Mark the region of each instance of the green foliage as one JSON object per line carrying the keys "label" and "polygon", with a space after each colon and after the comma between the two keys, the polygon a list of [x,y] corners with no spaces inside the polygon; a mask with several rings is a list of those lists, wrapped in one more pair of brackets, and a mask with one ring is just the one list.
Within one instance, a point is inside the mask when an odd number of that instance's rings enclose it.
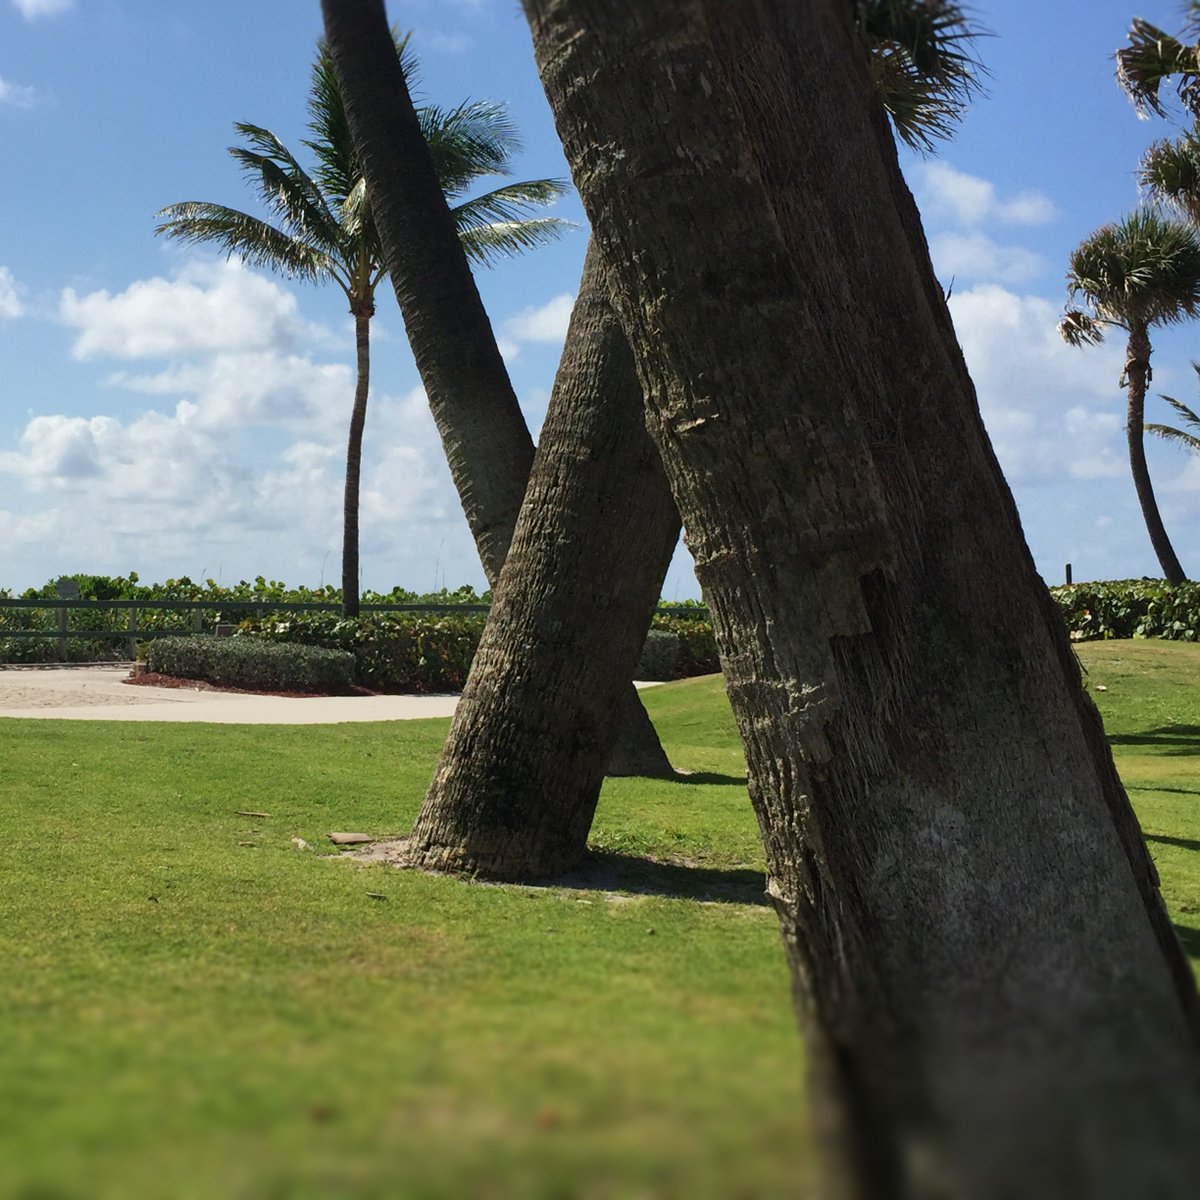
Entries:
{"label": "green foliage", "polygon": [[1200,584],[1171,585],[1160,579],[1135,580],[1083,583],[1051,588],[1051,593],[1063,612],[1073,641],[1082,641],[1119,638],[1159,638],[1171,640],[1200,641]]}
{"label": "green foliage", "polygon": [[678,638],[678,653],[675,664],[675,678],[688,678],[720,672],[720,665],[712,623],[702,605],[696,604],[696,616],[668,615],[656,615],[652,622],[652,629],[672,633]]}
{"label": "green foliage", "polygon": [[335,648],[353,655],[357,683],[367,688],[386,693],[455,692],[462,690],[485,624],[486,614],[367,614],[353,619],[330,613],[286,613],[242,623],[235,641],[265,640],[279,644],[297,644]]}
{"label": "green foliage", "polygon": [[145,655],[145,664],[149,672],[205,681],[218,685],[259,690],[313,693],[343,693],[352,689],[355,657],[345,651],[292,643],[275,643],[251,638],[169,637],[149,642]]}
{"label": "green foliage", "polygon": [[651,681],[664,681],[676,678],[676,670],[680,652],[680,639],[678,634],[670,630],[651,628],[648,632],[634,675],[635,679]]}

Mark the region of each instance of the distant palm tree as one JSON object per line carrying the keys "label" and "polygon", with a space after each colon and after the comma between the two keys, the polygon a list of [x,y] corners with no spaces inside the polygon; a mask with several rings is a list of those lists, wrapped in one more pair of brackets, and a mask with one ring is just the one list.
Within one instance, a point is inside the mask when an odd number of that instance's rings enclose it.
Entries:
{"label": "distant palm tree", "polygon": [[1128,395],[1126,429],[1131,471],[1149,536],[1168,582],[1179,583],[1187,579],[1165,531],[1156,502],[1145,457],[1143,429],[1145,396],[1151,376],[1149,328],[1176,323],[1200,315],[1200,239],[1192,225],[1172,219],[1152,208],[1144,208],[1094,232],[1072,253],[1068,274],[1070,296],[1085,301],[1087,309],[1068,308],[1059,325],[1060,335],[1073,346],[1103,342],[1106,327],[1118,327],[1127,333],[1127,353],[1121,383]]}
{"label": "distant palm tree", "polygon": [[[161,209],[156,232],[190,243],[214,243],[252,264],[301,280],[335,283],[343,291],[355,320],[357,355],[356,385],[348,441],[344,504],[342,579],[344,615],[359,613],[359,492],[362,446],[369,387],[369,325],[375,310],[375,289],[387,270],[358,156],[350,134],[339,87],[325,44],[320,43],[313,69],[308,106],[312,139],[303,142],[316,158],[315,171],[307,172],[273,132],[244,122],[235,126],[245,143],[228,151],[247,174],[274,222],[218,204],[188,201]],[[506,175],[520,143],[502,105],[470,101],[449,110],[431,106],[419,110],[420,123],[467,256],[482,264],[554,240],[568,224],[558,219],[529,217],[529,212],[563,195],[567,186],[559,180],[540,180],[507,184],[478,196],[461,199],[480,177]],[[396,51],[406,78],[415,76],[415,63],[402,39],[396,39]]]}

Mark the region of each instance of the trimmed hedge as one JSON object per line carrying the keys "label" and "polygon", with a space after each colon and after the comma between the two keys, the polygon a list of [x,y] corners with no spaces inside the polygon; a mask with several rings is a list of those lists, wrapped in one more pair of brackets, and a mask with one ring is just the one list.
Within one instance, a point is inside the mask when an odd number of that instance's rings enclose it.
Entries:
{"label": "trimmed hedge", "polygon": [[1051,592],[1064,614],[1072,640],[1080,641],[1119,638],[1154,638],[1195,641],[1200,637],[1200,584],[1171,585],[1162,580],[1142,579],[1073,584],[1051,588]]}
{"label": "trimmed hedge", "polygon": [[268,615],[260,620],[243,622],[234,641],[265,640],[272,643],[318,646],[340,650],[353,656],[356,682],[365,687],[385,693],[458,692],[462,689],[486,620],[485,614],[451,614],[432,616],[417,614],[367,614],[353,620],[326,613]]}
{"label": "trimmed hedge", "polygon": [[210,682],[219,685],[259,690],[316,693],[346,693],[354,683],[354,656],[343,651],[295,644],[272,643],[253,638],[163,637],[145,645],[145,665],[150,672]]}
{"label": "trimmed hedge", "polygon": [[650,681],[665,681],[675,678],[680,655],[681,639],[677,633],[665,629],[651,628],[648,632],[634,675],[636,679]]}

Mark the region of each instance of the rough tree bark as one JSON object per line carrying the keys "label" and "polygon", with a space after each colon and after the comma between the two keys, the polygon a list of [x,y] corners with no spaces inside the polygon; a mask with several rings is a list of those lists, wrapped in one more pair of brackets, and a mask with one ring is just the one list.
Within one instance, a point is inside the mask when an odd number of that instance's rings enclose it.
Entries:
{"label": "rough tree bark", "polygon": [[658,453],[646,432],[642,392],[627,342],[613,313],[599,255],[590,248],[521,514],[492,609],[434,779],[408,843],[408,861],[425,868],[471,872],[508,880],[560,873],[583,858],[607,759],[622,713],[622,703],[680,528]]}
{"label": "rough tree bark", "polygon": [[1150,376],[1151,345],[1147,326],[1134,324],[1129,331],[1124,374],[1127,387],[1127,416],[1126,431],[1131,470],[1139,503],[1151,542],[1167,581],[1172,584],[1185,583],[1187,577],[1168,537],[1156,500],[1145,454],[1144,427],[1144,404]]}
{"label": "rough tree bark", "polygon": [[1163,908],[1154,872],[1057,614],[1034,568],[983,424],[845,2],[525,0],[542,78],[639,367],[650,420],[712,611],[768,855],[769,874],[834,1155],[830,1189],[846,1196],[1048,1200],[1191,1196],[1200,1166],[1200,1058],[1195,983]]}
{"label": "rough tree bark", "polygon": [[[535,450],[430,157],[394,48],[382,0],[322,0],[326,36],[371,197],[372,210],[414,357],[489,586],[497,585],[529,477]],[[612,759],[612,774],[674,775],[645,707],[626,680],[627,694],[621,703],[625,719]],[[609,380],[602,368],[597,373],[597,387],[620,389],[621,376]]]}
{"label": "rough tree bark", "polygon": [[344,492],[342,575],[342,614],[348,617],[358,616],[360,609],[359,576],[359,525],[361,458],[369,391],[370,352],[369,347],[370,321],[374,311],[373,302],[369,312],[354,312],[356,336],[356,387],[348,438],[346,472]]}

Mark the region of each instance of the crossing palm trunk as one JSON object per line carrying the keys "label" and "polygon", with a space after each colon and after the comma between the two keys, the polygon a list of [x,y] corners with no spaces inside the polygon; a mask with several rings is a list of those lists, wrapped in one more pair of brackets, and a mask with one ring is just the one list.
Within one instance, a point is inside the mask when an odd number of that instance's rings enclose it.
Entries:
{"label": "crossing palm trunk", "polygon": [[649,427],[659,447],[715,621],[726,679],[742,740],[821,1115],[832,1148],[829,1193],[859,1198],[1060,1199],[1191,1196],[1200,1165],[1200,1059],[1195,982],[1162,905],[1154,872],[1060,621],[1034,569],[946,314],[845,0],[658,0],[525,0],[541,74],[646,391]]}
{"label": "crossing palm trunk", "polygon": [[369,336],[372,311],[355,313],[356,349],[356,387],[348,438],[343,518],[342,586],[342,614],[347,617],[357,617],[360,606],[359,579],[359,526],[361,458],[369,391]]}
{"label": "crossing palm trunk", "polygon": [[[381,0],[322,0],[327,39],[370,193],[372,210],[407,333],[457,491],[474,538],[489,585],[496,586],[510,544],[532,464],[534,447],[438,180],[397,58]],[[636,767],[646,774],[671,776],[672,769],[648,715],[627,680],[627,694],[622,703],[627,715],[614,765],[620,774]],[[610,386],[601,370],[597,386]]]}
{"label": "crossing palm trunk", "polygon": [[1151,542],[1166,579],[1171,585],[1186,582],[1187,578],[1166,532],[1154,492],[1145,455],[1144,432],[1144,408],[1150,373],[1151,345],[1147,327],[1135,324],[1130,327],[1124,373],[1127,386],[1127,416],[1126,431],[1131,470],[1139,503]]}
{"label": "crossing palm trunk", "polygon": [[645,429],[643,399],[629,346],[615,318],[598,254],[591,247],[518,524],[488,621],[438,766],[409,842],[409,858],[417,865],[515,880],[555,874],[578,863],[584,855],[610,747],[616,738],[626,691],[680,528],[659,457]]}

